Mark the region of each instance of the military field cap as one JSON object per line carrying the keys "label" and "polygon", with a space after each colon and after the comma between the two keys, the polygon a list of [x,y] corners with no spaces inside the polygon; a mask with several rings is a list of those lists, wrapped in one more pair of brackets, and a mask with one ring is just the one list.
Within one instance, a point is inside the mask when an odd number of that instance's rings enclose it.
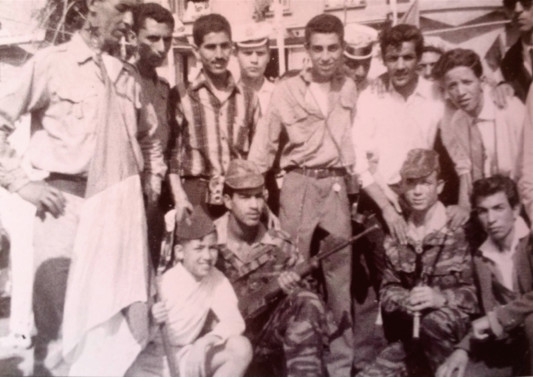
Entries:
{"label": "military field cap", "polygon": [[440,173],[439,155],[435,151],[427,149],[413,149],[408,152],[407,157],[401,168],[400,173],[402,179],[413,179],[425,177],[434,172]]}
{"label": "military field cap", "polygon": [[238,47],[246,48],[259,47],[266,45],[268,43],[270,35],[272,34],[272,28],[270,24],[266,22],[256,22],[252,23],[245,23],[236,25],[232,30],[232,36],[233,40]]}
{"label": "military field cap", "polygon": [[231,188],[237,190],[251,189],[262,188],[264,185],[264,178],[259,169],[253,162],[240,159],[235,159],[230,162],[225,178],[225,184]]}
{"label": "military field cap", "polygon": [[211,219],[200,206],[195,206],[191,214],[180,221],[176,227],[175,236],[180,240],[189,240],[200,239],[210,233],[215,231],[214,223]]}
{"label": "military field cap", "polygon": [[372,58],[373,46],[378,38],[378,32],[374,29],[368,26],[353,23],[345,26],[345,37],[344,37],[346,44],[344,54],[348,59],[361,60]]}

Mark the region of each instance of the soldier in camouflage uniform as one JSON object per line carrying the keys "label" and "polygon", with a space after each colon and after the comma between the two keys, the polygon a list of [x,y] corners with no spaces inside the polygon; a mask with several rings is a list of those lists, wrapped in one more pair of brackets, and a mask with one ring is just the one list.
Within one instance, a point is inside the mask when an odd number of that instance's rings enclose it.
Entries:
{"label": "soldier in camouflage uniform", "polygon": [[[444,183],[439,177],[440,169],[437,153],[431,150],[415,149],[410,151],[401,169],[401,191],[410,212],[407,217],[408,233],[408,243],[403,245],[389,236],[385,239],[386,267],[380,292],[385,328],[391,344],[385,348],[375,361],[357,376],[362,377],[378,376],[383,377],[392,376],[396,377],[409,374],[418,376],[433,372],[446,358],[466,333],[470,322],[470,316],[479,310],[472,275],[472,261],[463,228],[450,229],[445,206],[437,199]],[[414,317],[419,317],[419,339],[414,339]]]}
{"label": "soldier in camouflage uniform", "polygon": [[[268,229],[260,220],[265,205],[266,193],[263,176],[252,162],[241,160],[233,160],[229,166],[226,177],[224,191],[224,200],[228,212],[215,222],[219,248],[218,268],[225,273],[235,289],[247,326],[247,335],[254,345],[255,364],[264,366],[273,365],[272,359],[284,360],[283,372],[275,372],[275,376],[304,377],[325,376],[324,352],[327,344],[327,336],[324,305],[317,295],[309,289],[310,285],[307,279],[303,280],[290,268],[303,260],[286,233],[278,229]],[[276,279],[284,294],[280,298],[268,303],[261,314],[252,317],[246,309],[252,306],[249,297],[263,298],[265,285],[271,282]]]}

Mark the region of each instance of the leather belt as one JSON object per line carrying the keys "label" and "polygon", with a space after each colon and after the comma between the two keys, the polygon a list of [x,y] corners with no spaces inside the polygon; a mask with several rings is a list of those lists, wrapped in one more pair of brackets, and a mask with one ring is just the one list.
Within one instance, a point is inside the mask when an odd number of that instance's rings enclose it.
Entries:
{"label": "leather belt", "polygon": [[79,175],[71,175],[51,172],[45,180],[49,185],[61,191],[80,197],[85,197],[86,190],[87,186],[87,178]]}
{"label": "leather belt", "polygon": [[315,168],[297,167],[293,168],[285,169],[289,172],[294,172],[305,176],[310,177],[317,179],[321,179],[331,177],[342,177],[346,175],[346,168]]}

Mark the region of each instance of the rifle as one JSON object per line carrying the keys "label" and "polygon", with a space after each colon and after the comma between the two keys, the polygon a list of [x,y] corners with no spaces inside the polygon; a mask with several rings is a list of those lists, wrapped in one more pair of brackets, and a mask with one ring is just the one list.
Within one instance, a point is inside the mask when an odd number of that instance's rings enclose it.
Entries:
{"label": "rifle", "polygon": [[[277,279],[273,279],[260,289],[245,297],[239,299],[239,308],[245,320],[249,320],[255,318],[261,314],[278,298],[282,291]],[[329,250],[317,254],[308,260],[298,264],[292,269],[301,277],[306,276],[319,266],[320,261],[343,249],[364,236],[374,230],[379,229],[379,225],[375,224],[369,228],[341,243]]]}

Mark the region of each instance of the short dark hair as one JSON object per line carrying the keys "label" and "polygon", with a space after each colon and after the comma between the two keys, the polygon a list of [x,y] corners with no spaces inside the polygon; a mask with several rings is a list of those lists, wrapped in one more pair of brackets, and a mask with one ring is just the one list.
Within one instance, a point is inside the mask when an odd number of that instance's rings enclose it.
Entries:
{"label": "short dark hair", "polygon": [[474,182],[471,197],[471,204],[473,209],[477,206],[477,201],[500,192],[503,192],[506,196],[510,205],[514,208],[520,204],[520,198],[518,192],[517,186],[511,178],[501,175],[495,175],[487,178],[480,179]]}
{"label": "short dark hair", "polygon": [[447,72],[457,67],[466,67],[471,69],[478,78],[482,78],[483,70],[480,58],[474,51],[467,49],[461,49],[459,48],[448,51],[441,56],[433,68],[432,74],[435,79],[440,80],[444,77]]}
{"label": "short dark hair", "polygon": [[231,41],[231,27],[228,21],[225,17],[221,15],[216,13],[205,15],[200,17],[194,21],[192,33],[193,37],[194,44],[198,47],[203,43],[204,36],[212,32],[225,32]]}
{"label": "short dark hair", "polygon": [[418,58],[421,57],[424,45],[424,39],[420,31],[416,26],[405,24],[400,24],[393,27],[384,29],[380,34],[380,44],[382,55],[384,58],[388,46],[392,46],[395,48],[400,48],[404,42],[414,42],[415,46],[415,51]]}
{"label": "short dark hair", "polygon": [[314,17],[306,24],[305,29],[305,42],[309,44],[312,33],[334,33],[338,35],[341,42],[344,41],[344,27],[340,19],[334,15],[328,14],[323,13]]}
{"label": "short dark hair", "polygon": [[433,45],[424,45],[422,51],[422,53],[431,52],[436,53],[440,55],[442,55],[444,54],[444,50],[441,48],[437,47]]}
{"label": "short dark hair", "polygon": [[166,23],[173,31],[175,24],[175,22],[171,12],[163,7],[159,4],[155,3],[142,3],[135,7],[133,15],[134,15],[133,30],[136,33],[145,26],[145,20],[149,18],[154,20],[159,23]]}

